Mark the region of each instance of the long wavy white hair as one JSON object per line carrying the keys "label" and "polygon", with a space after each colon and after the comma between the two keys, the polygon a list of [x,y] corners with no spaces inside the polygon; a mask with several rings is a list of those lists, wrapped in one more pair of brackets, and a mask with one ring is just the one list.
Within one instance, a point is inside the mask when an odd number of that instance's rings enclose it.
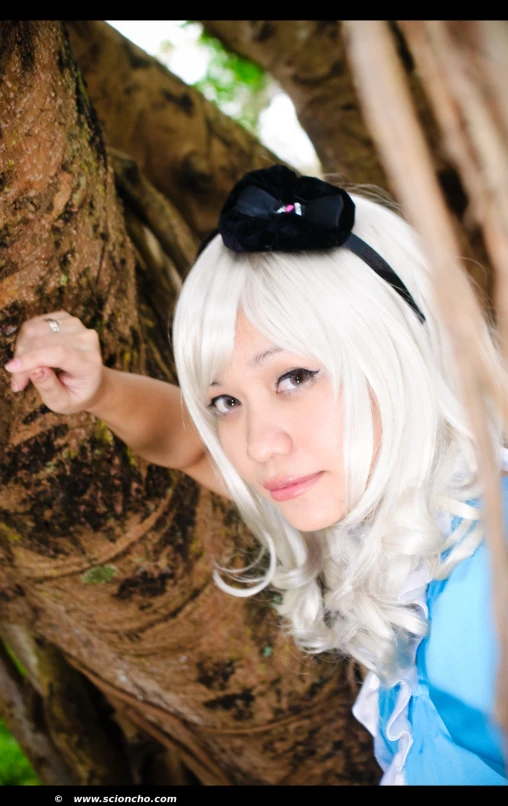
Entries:
{"label": "long wavy white hair", "polygon": [[[426,262],[416,233],[398,214],[369,199],[351,193],[357,207],[354,232],[378,252],[403,280],[427,318],[423,326],[407,303],[363,261],[343,247],[321,252],[237,254],[227,249],[217,235],[202,253],[185,281],[174,313],[173,348],[183,399],[224,484],[248,527],[262,547],[258,576],[242,587],[225,583],[222,572],[214,574],[218,584],[233,595],[252,595],[270,583],[283,593],[279,609],[299,645],[312,652],[334,650],[352,656],[386,680],[406,661],[410,638],[427,632],[425,617],[398,598],[410,573],[426,562],[433,578],[445,578],[462,559],[471,555],[484,537],[475,444],[462,399],[457,367],[446,331],[438,316]],[[216,419],[206,407],[207,387],[226,367],[232,356],[239,308],[255,328],[281,348],[319,359],[329,372],[334,393],[342,392],[345,422],[343,451],[346,485],[346,515],[338,522],[317,532],[301,532],[287,523],[276,507],[242,479],[223,452],[217,434]],[[486,323],[479,337],[484,357],[503,390],[507,389],[505,370],[496,345],[494,329]],[[501,414],[490,406],[490,430],[499,460],[505,437]],[[374,443],[372,397],[377,404],[382,428],[381,444],[371,473]]]}

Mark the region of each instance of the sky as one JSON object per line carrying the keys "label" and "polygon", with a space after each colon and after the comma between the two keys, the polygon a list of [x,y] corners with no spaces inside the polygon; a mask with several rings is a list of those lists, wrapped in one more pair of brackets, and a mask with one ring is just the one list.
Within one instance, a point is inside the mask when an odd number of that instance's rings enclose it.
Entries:
{"label": "sky", "polygon": [[[184,20],[146,21],[142,20],[120,21],[107,20],[109,24],[149,54],[158,58],[174,73],[187,83],[192,83],[202,78],[205,74],[207,66],[207,52],[197,42],[201,29],[198,23],[182,27]],[[265,146],[301,172],[315,175],[320,173],[320,166],[311,142],[299,123],[291,100],[281,88],[274,93],[269,105],[260,115],[260,139]],[[160,47],[162,41],[170,41],[174,47],[162,52]]]}

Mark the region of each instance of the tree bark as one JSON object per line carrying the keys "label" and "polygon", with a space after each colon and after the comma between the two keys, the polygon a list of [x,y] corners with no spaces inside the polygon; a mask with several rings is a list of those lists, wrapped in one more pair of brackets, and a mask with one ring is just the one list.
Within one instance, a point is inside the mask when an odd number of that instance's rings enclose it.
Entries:
{"label": "tree bark", "polygon": [[[203,489],[185,475],[140,461],[97,419],[84,413],[64,418],[46,409],[31,386],[20,395],[10,393],[5,372],[0,375],[4,402],[0,415],[0,618],[6,639],[31,673],[44,699],[43,671],[61,681],[72,680],[72,690],[79,693],[80,677],[71,675],[69,664],[86,677],[110,705],[123,736],[119,746],[105,720],[95,735],[112,741],[111,758],[130,745],[125,725],[136,726],[175,753],[203,784],[375,783],[380,773],[372,758],[371,739],[349,713],[358,686],[353,665],[301,654],[279,628],[270,590],[249,601],[227,596],[212,583],[212,556],[253,552],[252,541],[229,502]],[[20,22],[0,24],[1,140],[0,330],[4,338],[0,351],[1,366],[9,359],[17,328],[32,315],[64,308],[98,331],[106,365],[174,382],[167,334],[154,307],[150,269],[127,236],[122,211],[116,196],[112,163],[97,116],[87,95],[63,26],[52,22]],[[210,148],[202,152],[190,126],[186,154],[207,153],[214,205],[233,175],[258,166],[264,151],[231,123],[230,149],[215,133]],[[207,200],[205,184],[197,187],[177,169],[169,198],[196,232],[207,231],[211,206],[198,207],[197,199]],[[77,720],[65,720],[66,747],[55,739],[64,722],[47,719],[48,737],[64,756],[74,781],[88,783],[85,757],[71,741]],[[165,100],[166,120],[180,126],[188,103]],[[142,114],[136,125],[124,124],[139,149],[144,125]],[[146,150],[145,163],[153,167],[170,149]],[[131,67],[132,97],[143,66]],[[171,165],[186,163],[181,151]],[[170,305],[171,284],[163,290]]]}
{"label": "tree bark", "polygon": [[456,167],[468,194],[467,217],[470,230],[473,225],[482,230],[487,251],[495,269],[493,295],[499,331],[506,356],[508,352],[508,163],[506,157],[506,139],[508,135],[508,104],[506,99],[505,80],[508,63],[508,24],[504,21],[456,21],[447,23],[438,21],[406,21],[399,23],[406,37],[419,70],[424,88],[440,127],[443,143],[450,160]]}
{"label": "tree bark", "polygon": [[110,144],[135,158],[141,171],[178,209],[191,229],[202,239],[215,228],[219,212],[231,187],[246,171],[265,167],[279,160],[246,130],[221,113],[217,107],[166,69],[157,59],[151,57],[103,21],[66,21],[73,49],[86,82],[90,98],[105,126]]}
{"label": "tree bark", "polygon": [[[96,107],[113,146],[135,157],[147,178],[179,208],[188,225],[201,239],[215,227],[219,213],[232,184],[246,171],[282,160],[260,146],[254,138],[159,63],[102,21],[67,22],[71,40],[92,101]],[[384,189],[390,188],[360,110],[350,72],[345,63],[340,21],[201,21],[210,33],[218,37],[225,46],[267,68],[293,99],[301,124],[312,140],[329,180]],[[469,259],[468,270],[478,288],[487,295],[484,306],[492,294],[491,271],[480,230],[468,223],[466,199],[458,173],[446,158],[436,124],[427,103],[407,45],[398,27],[393,24],[410,82],[411,90],[432,152],[436,173],[453,216],[462,254]]]}
{"label": "tree bark", "polygon": [[39,777],[45,783],[51,785],[74,783],[68,771],[53,743],[49,737],[44,725],[37,724],[34,712],[34,692],[27,687],[23,678],[5,649],[0,646],[0,711],[10,732],[22,746],[24,751]]}

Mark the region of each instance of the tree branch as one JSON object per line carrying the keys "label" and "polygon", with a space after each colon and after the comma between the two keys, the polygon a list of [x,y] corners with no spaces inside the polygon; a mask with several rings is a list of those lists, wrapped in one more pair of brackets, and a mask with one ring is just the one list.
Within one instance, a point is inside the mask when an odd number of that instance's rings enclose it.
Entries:
{"label": "tree branch", "polygon": [[506,147],[508,128],[507,94],[505,84],[508,65],[508,24],[502,22],[474,21],[455,23],[436,21],[405,21],[399,23],[407,38],[435,116],[440,126],[445,147],[449,158],[457,168],[469,196],[469,219],[482,227],[489,256],[496,271],[495,278],[494,300],[498,316],[498,326],[505,354],[508,359],[508,161]]}
{"label": "tree branch", "polygon": [[121,196],[128,201],[143,222],[153,233],[170,259],[175,265],[182,279],[186,276],[195,257],[199,243],[176,209],[140,172],[136,160],[116,149],[110,149],[113,160],[116,182]]}
{"label": "tree branch", "polygon": [[147,54],[103,21],[66,21],[73,50],[86,80],[89,96],[105,126],[109,141],[114,147],[134,157],[143,173],[179,210],[190,227],[202,239],[215,228],[219,213],[233,184],[247,171],[268,166],[278,161],[277,157],[264,147],[244,128],[230,119],[200,93],[169,72],[159,61]]}

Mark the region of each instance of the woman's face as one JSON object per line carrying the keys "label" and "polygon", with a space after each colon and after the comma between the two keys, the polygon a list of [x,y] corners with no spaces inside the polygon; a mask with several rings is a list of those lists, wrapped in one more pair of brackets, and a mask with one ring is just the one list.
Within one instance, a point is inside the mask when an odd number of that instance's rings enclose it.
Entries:
{"label": "woman's face", "polygon": [[265,498],[276,505],[289,524],[302,531],[312,531],[328,527],[344,516],[343,416],[341,398],[334,402],[328,373],[318,360],[282,350],[270,342],[254,328],[240,311],[237,321],[235,349],[231,361],[226,369],[209,388],[209,401],[217,418],[219,439],[227,456],[241,477]]}

